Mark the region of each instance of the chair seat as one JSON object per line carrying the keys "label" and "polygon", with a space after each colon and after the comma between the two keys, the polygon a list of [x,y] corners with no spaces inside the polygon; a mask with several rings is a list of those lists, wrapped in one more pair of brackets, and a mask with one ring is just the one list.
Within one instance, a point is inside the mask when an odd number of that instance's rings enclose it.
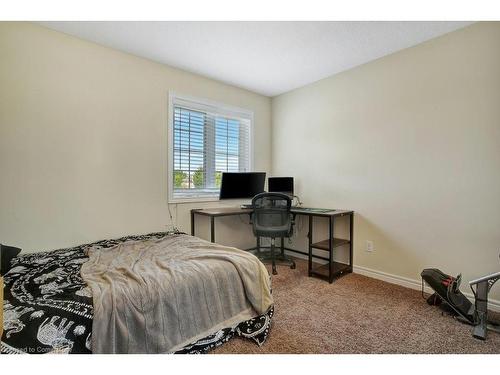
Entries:
{"label": "chair seat", "polygon": [[267,228],[259,225],[255,225],[254,228],[254,232],[256,236],[267,238],[277,238],[288,237],[290,236],[292,231],[291,224],[292,223],[287,223],[287,224],[270,228]]}

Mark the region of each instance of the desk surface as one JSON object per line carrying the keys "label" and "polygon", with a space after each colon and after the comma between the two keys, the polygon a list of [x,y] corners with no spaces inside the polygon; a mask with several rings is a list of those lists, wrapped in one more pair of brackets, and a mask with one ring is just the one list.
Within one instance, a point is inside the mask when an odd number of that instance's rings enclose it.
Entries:
{"label": "desk surface", "polygon": [[[191,212],[201,215],[217,217],[218,216],[225,216],[245,214],[251,214],[254,210],[250,208],[232,207],[218,207],[216,208],[192,209]],[[292,213],[300,215],[317,216],[323,216],[327,217],[334,216],[341,216],[353,214],[352,210],[333,209],[330,211],[325,212],[311,211],[307,211],[300,207],[292,207],[291,210]]]}

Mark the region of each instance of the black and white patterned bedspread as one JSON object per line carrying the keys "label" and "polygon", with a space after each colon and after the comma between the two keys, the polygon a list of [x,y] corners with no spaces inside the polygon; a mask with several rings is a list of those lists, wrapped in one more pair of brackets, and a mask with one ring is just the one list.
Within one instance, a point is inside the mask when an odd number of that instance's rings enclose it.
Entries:
{"label": "black and white patterned bedspread", "polygon": [[[84,251],[91,247],[108,248],[130,240],[145,240],[153,238],[161,238],[175,233],[160,232],[136,236],[129,236],[111,240],[106,240],[66,249],[22,255],[13,259],[11,269],[4,277],[4,332],[1,339],[1,354],[75,353],[91,353],[91,340],[93,311],[91,291],[80,276],[81,265],[89,260]],[[203,353],[220,345],[235,336],[239,336],[252,339],[259,345],[265,342],[269,333],[273,311],[273,306],[267,313],[233,327],[223,329],[182,349],[176,353]]]}

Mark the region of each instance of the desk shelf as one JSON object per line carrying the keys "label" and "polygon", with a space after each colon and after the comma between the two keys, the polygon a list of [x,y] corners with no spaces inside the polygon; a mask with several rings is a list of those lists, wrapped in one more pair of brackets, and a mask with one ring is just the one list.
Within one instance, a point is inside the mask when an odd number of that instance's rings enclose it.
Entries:
{"label": "desk shelf", "polygon": [[[337,211],[332,213],[325,215],[328,220],[328,238],[324,240],[313,242],[314,235],[313,232],[313,218],[309,216],[309,227],[308,236],[309,240],[308,269],[309,276],[316,276],[326,280],[332,283],[334,278],[342,274],[352,272],[353,256],[353,218],[354,212],[350,211]],[[349,239],[338,238],[334,236],[334,224],[335,220],[347,216],[349,222]],[[336,248],[340,247],[345,245],[349,246],[349,261],[347,264],[334,261],[334,255]],[[325,265],[319,266],[313,265],[313,258],[318,258],[329,262]],[[313,249],[317,249],[328,252],[327,257],[320,256],[313,253]]]}
{"label": "desk shelf", "polygon": [[[327,239],[322,241],[314,243],[311,246],[312,248],[324,250],[329,251],[329,240]],[[346,239],[334,238],[333,239],[332,247],[335,248],[340,246],[345,245],[350,243],[350,240]]]}
{"label": "desk shelf", "polygon": [[330,275],[330,269],[329,264],[325,264],[311,269],[311,274],[313,275],[329,281],[330,279],[343,274],[346,273],[352,272],[351,266],[348,264],[333,261],[331,264],[332,269]]}

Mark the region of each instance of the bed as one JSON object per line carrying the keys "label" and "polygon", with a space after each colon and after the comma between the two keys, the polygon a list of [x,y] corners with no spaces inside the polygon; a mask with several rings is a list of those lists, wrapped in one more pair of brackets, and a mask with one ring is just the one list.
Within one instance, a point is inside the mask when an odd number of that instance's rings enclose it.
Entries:
{"label": "bed", "polygon": [[10,269],[4,276],[4,330],[1,340],[1,354],[52,353],[202,353],[221,345],[237,335],[252,341],[261,346],[268,337],[274,310],[270,288],[269,276],[264,266],[252,255],[237,249],[221,246],[181,233],[166,233],[162,232],[102,241],[65,249],[21,255],[12,260]]}

